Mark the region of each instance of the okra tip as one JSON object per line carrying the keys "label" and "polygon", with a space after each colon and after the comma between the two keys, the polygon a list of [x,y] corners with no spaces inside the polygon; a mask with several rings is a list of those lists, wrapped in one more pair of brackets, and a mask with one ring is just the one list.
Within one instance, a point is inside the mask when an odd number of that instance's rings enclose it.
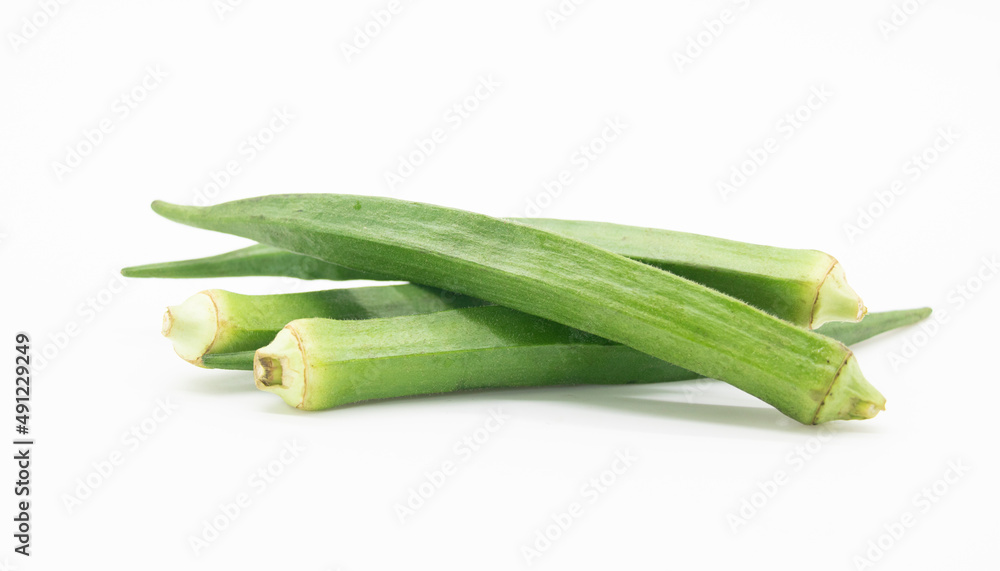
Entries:
{"label": "okra tip", "polygon": [[872,418],[885,408],[885,397],[864,378],[854,354],[850,353],[840,368],[815,415],[812,424],[818,424],[833,420],[860,420]]}
{"label": "okra tip", "polygon": [[172,342],[175,352],[183,359],[198,366],[202,366],[201,357],[210,350],[218,335],[218,309],[210,293],[206,291],[192,296],[179,305],[169,306],[164,313],[161,333]]}
{"label": "okra tip", "polygon": [[166,263],[156,263],[133,266],[122,268],[120,273],[125,277],[132,278],[151,278],[176,277],[170,274],[172,267],[178,265],[175,263],[168,262]]}
{"label": "okra tip", "polygon": [[162,216],[166,216],[165,212],[169,212],[175,205],[161,200],[153,200],[150,205],[151,209],[156,213]]}
{"label": "okra tip", "polygon": [[809,328],[814,329],[827,322],[836,321],[858,322],[866,315],[867,309],[861,298],[853,288],[847,283],[845,273],[840,263],[833,259],[831,267],[818,288],[811,321]]}
{"label": "okra tip", "polygon": [[154,200],[151,204],[152,210],[159,215],[170,220],[177,222],[185,223],[186,216],[194,213],[202,209],[203,207],[174,204],[159,200]]}
{"label": "okra tip", "polygon": [[305,360],[299,339],[295,333],[292,322],[278,333],[270,344],[255,351],[253,367],[255,382],[258,389],[278,395],[288,404],[297,408],[304,408],[306,387],[306,378]]}
{"label": "okra tip", "polygon": [[176,205],[165,201],[159,200],[153,200],[150,205],[152,210],[158,214],[162,214],[162,212],[181,207],[180,205]]}

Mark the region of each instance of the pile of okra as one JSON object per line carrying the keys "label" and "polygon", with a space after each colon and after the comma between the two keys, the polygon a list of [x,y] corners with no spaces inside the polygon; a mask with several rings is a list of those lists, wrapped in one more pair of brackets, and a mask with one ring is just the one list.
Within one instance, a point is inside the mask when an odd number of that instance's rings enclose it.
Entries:
{"label": "pile of okra", "polygon": [[885,398],[865,378],[849,345],[926,318],[929,308],[869,313],[836,259],[822,251],[771,247],[688,233],[599,222],[525,218],[503,219],[444,207],[380,197],[333,194],[269,195],[202,207],[153,202],[153,210],[165,218],[194,227],[242,236],[257,242],[247,248],[208,257],[124,268],[129,277],[196,278],[247,276],[283,276],[309,280],[363,280],[407,283],[270,295],[243,295],[219,289],[205,290],[166,310],[161,329],[180,357],[199,367],[253,371],[256,386],[303,410],[320,410],[363,401],[473,389],[591,384],[659,383],[709,377],[729,383],[804,424],[873,417],[885,407]]}

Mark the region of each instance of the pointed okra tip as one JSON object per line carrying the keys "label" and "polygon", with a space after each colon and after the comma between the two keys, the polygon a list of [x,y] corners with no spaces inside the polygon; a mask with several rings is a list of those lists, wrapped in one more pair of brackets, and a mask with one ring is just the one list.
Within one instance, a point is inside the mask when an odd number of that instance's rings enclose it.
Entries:
{"label": "pointed okra tip", "polygon": [[156,200],[151,203],[152,210],[159,215],[170,220],[183,223],[190,216],[203,209],[198,206],[191,206],[175,204],[159,200]]}
{"label": "pointed okra tip", "polygon": [[151,209],[156,213],[161,215],[165,215],[164,212],[170,211],[172,207],[179,206],[160,200],[153,200],[150,205]]}
{"label": "pointed okra tip", "polygon": [[814,417],[813,424],[818,424],[833,420],[869,419],[874,417],[881,411],[885,409],[885,397],[865,379],[852,352],[843,363]]}
{"label": "pointed okra tip", "polygon": [[840,263],[835,260],[818,288],[814,305],[810,329],[815,329],[825,323],[836,321],[859,322],[867,313],[867,309],[860,296],[847,282],[845,273]]}
{"label": "pointed okra tip", "polygon": [[288,404],[301,409],[305,400],[306,380],[305,361],[300,341],[293,328],[294,322],[280,331],[271,343],[255,352],[253,368],[255,383],[258,389],[278,395]]}
{"label": "pointed okra tip", "polygon": [[162,264],[147,264],[145,265],[131,266],[122,268],[120,272],[122,276],[132,278],[163,277],[156,271]]}

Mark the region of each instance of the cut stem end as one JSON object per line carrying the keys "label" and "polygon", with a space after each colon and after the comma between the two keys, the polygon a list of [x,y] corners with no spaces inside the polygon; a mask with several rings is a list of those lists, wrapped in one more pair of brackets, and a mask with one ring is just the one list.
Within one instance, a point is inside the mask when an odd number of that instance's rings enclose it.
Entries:
{"label": "cut stem end", "polygon": [[845,273],[839,262],[835,261],[818,289],[811,322],[810,329],[814,329],[827,322],[838,321],[859,322],[868,311],[859,294],[847,283]]}
{"label": "cut stem end", "polygon": [[191,363],[201,366],[201,357],[211,350],[216,341],[219,330],[217,306],[208,292],[201,292],[185,300],[182,304],[168,307],[163,317],[161,333],[172,341],[175,352],[183,359]]}
{"label": "cut stem end", "polygon": [[288,404],[302,409],[306,394],[306,374],[304,352],[291,323],[280,331],[269,345],[257,350],[255,354],[253,367],[255,382],[258,389],[278,395]]}
{"label": "cut stem end", "polygon": [[280,386],[282,378],[282,370],[280,360],[272,357],[256,357],[254,363],[254,370],[255,380],[259,383],[265,386]]}

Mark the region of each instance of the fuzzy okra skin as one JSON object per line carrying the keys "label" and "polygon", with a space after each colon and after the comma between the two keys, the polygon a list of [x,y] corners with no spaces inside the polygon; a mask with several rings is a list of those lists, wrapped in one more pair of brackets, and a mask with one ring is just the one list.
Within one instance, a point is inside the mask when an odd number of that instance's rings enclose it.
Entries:
{"label": "fuzzy okra skin", "polygon": [[173,344],[176,353],[185,360],[199,366],[205,366],[202,359],[206,354],[251,351],[266,345],[285,324],[296,319],[311,317],[322,317],[345,320],[366,319],[427,313],[449,309],[487,305],[482,300],[429,287],[406,284],[395,286],[381,286],[271,295],[242,295],[219,289],[205,290],[194,295],[181,304],[169,307],[164,314],[162,332]]}
{"label": "fuzzy okra skin", "polygon": [[[257,388],[280,396],[287,404],[305,410],[318,410],[375,399],[451,392],[468,389],[513,388],[576,384],[621,384],[663,382],[695,379],[700,375],[622,345],[501,306],[490,306],[451,310],[430,314],[348,322],[319,318],[291,321],[270,344],[256,351],[252,364]],[[919,321],[929,314],[927,308],[870,315],[860,323],[845,324],[832,330],[844,339],[861,340],[893,328]]]}
{"label": "fuzzy okra skin", "polygon": [[673,273],[720,291],[792,323],[813,329],[832,321],[859,322],[867,311],[860,297],[847,283],[843,269],[835,258],[821,251],[772,247],[682,232],[609,223],[547,219],[517,218],[517,222],[586,242]]}
{"label": "fuzzy okra skin", "polygon": [[[787,321],[812,329],[830,321],[859,321],[866,311],[860,297],[847,283],[842,269],[836,259],[820,251],[770,247],[681,232],[597,222],[520,218],[513,221],[596,245],[616,253],[674,273],[730,295]],[[124,268],[122,272],[129,277],[164,277],[171,278],[261,275],[278,275],[309,279],[394,279],[358,271],[266,245],[257,245],[213,257]]]}
{"label": "fuzzy okra skin", "polygon": [[278,333],[270,344],[256,351],[253,367],[257,388],[279,395],[289,405],[306,410],[319,410],[367,400],[458,391],[464,389],[561,385],[571,379],[578,383],[628,382],[643,378],[679,381],[686,372],[658,359],[619,344],[543,319],[497,305],[411,316],[348,322],[321,318],[294,320]]}
{"label": "fuzzy okra skin", "polygon": [[[611,384],[648,383],[701,378],[697,374],[629,348],[625,351],[606,349],[606,345],[595,343],[580,332],[566,343],[567,336],[541,340],[546,344],[556,344],[571,348],[574,366],[573,371],[565,370],[558,384]],[[820,334],[830,337],[848,345],[857,343],[894,329],[917,323],[931,314],[930,308],[868,313],[860,323],[828,323],[815,331]],[[202,366],[209,368],[253,371],[254,350],[205,354],[202,358]],[[523,313],[507,310],[508,314],[493,310],[489,335],[495,335],[502,331],[505,338],[517,339],[517,326],[524,324]],[[447,343],[447,337],[436,330],[421,353],[444,353],[459,349]],[[392,322],[385,322],[385,331],[416,323],[421,331],[429,327],[418,320],[403,320],[389,317]],[[532,343],[512,345],[505,341],[503,347],[513,351],[528,347],[522,354],[522,359],[534,359]],[[475,342],[483,359],[489,359],[493,346],[488,338]],[[501,387],[506,385],[505,371],[497,369],[490,376],[490,386]],[[322,350],[332,355],[338,355],[338,346],[321,341],[312,344],[313,350]],[[478,313],[477,308],[451,310],[454,319]],[[540,370],[548,371],[552,365],[543,363]],[[612,361],[621,354],[627,357],[616,363]],[[556,348],[552,352],[558,358],[563,358]],[[401,381],[387,378],[383,382],[392,383]],[[538,382],[530,380],[525,383],[534,386]],[[483,331],[474,331],[474,335],[482,335]]]}
{"label": "fuzzy okra skin", "polygon": [[367,272],[380,272],[490,301],[615,341],[705,376],[723,380],[759,398],[801,423],[814,424],[832,420],[871,418],[884,408],[884,397],[866,381],[853,354],[843,344],[788,323],[729,296],[686,279],[592,245],[518,223],[444,207],[380,197],[329,194],[269,195],[204,207],[184,206],[155,201],[152,208],[167,219],[202,228],[225,232]]}

